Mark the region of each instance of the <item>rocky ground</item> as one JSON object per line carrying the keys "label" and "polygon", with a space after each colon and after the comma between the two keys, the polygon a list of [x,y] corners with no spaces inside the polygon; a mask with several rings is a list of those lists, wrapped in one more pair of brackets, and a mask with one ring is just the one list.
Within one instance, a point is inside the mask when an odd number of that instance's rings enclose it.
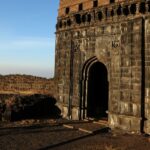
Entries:
{"label": "rocky ground", "polygon": [[[145,135],[138,135],[120,134],[112,133],[107,127],[100,125],[93,124],[93,122],[70,122],[62,120],[54,120],[48,119],[50,120],[25,120],[18,122],[10,123],[6,123],[0,124],[0,149],[3,150],[47,150],[51,149],[58,150],[150,150],[150,137]],[[94,132],[88,132],[93,128],[95,128]],[[89,130],[82,130],[87,129]]]}

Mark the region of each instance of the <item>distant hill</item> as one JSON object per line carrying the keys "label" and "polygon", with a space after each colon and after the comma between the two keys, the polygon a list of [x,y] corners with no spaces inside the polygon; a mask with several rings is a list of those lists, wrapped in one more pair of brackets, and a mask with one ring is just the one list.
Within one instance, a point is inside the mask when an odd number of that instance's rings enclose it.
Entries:
{"label": "distant hill", "polygon": [[12,75],[0,75],[0,94],[5,93],[49,93],[47,94],[52,93],[55,89],[55,83],[54,79],[49,79],[41,77],[34,76],[30,75],[24,75],[14,74]]}
{"label": "distant hill", "polygon": [[11,74],[9,75],[0,75],[0,79],[2,79],[6,80],[4,79],[8,80],[6,79],[15,80],[13,79],[18,80],[22,79],[27,80],[31,80],[29,81],[33,80],[36,80],[47,81],[52,79],[43,78],[45,77],[39,77],[30,75],[26,75],[22,74],[24,75],[16,74]]}

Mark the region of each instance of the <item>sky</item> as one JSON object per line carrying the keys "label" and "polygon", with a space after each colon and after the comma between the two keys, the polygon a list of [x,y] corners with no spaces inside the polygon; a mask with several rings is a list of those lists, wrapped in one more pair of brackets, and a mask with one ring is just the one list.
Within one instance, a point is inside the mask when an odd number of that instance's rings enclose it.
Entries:
{"label": "sky", "polygon": [[11,74],[23,74],[39,76],[49,78],[53,77],[54,73],[55,49],[55,33],[56,29],[55,29],[57,17],[57,13],[59,2],[59,0],[0,0],[0,74],[4,75]]}

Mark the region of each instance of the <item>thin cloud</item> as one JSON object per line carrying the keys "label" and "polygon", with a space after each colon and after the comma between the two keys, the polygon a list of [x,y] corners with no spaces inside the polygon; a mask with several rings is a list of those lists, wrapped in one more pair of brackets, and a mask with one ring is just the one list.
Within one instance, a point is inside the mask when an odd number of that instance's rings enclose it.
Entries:
{"label": "thin cloud", "polygon": [[51,66],[47,67],[39,66],[33,66],[25,64],[23,65],[5,64],[1,65],[3,64],[0,64],[0,69],[1,67],[0,74],[4,75],[11,74],[25,74],[38,76],[45,77],[49,78],[54,76],[54,68]]}
{"label": "thin cloud", "polygon": [[43,51],[43,49],[49,49],[54,51],[55,47],[55,41],[54,39],[46,38],[40,38],[34,37],[36,38],[24,38],[16,39],[8,40],[7,42],[5,41],[0,41],[0,51],[3,50],[10,50],[10,51],[14,50],[18,50],[20,51],[26,49],[26,51],[31,51],[36,49],[39,50]]}
{"label": "thin cloud", "polygon": [[27,74],[42,76],[48,77],[52,77],[54,73],[54,55],[55,43],[55,39],[49,38],[31,37],[25,38],[11,39],[6,42],[7,41],[0,41],[0,52],[1,56],[0,67],[1,68],[0,73],[1,74]]}

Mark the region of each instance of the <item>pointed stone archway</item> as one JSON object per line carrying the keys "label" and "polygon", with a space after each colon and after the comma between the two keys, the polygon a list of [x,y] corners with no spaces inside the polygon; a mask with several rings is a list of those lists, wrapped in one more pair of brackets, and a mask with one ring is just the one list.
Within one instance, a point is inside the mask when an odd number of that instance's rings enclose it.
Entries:
{"label": "pointed stone archway", "polygon": [[81,119],[89,118],[98,119],[107,119],[107,115],[106,111],[108,110],[108,87],[108,75],[106,66],[103,63],[99,62],[97,58],[95,57],[93,57],[87,61],[83,67],[82,74],[82,86],[81,84],[82,89],[81,91],[82,93],[80,105],[81,117]]}

